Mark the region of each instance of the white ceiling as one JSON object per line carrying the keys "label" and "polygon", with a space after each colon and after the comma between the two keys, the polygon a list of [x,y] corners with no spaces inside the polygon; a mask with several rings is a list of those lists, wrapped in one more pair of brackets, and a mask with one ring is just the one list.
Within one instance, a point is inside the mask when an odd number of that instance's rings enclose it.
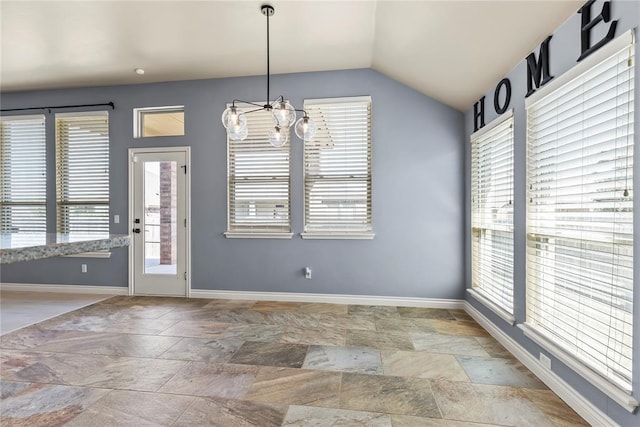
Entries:
{"label": "white ceiling", "polygon": [[[466,110],[582,5],[585,0],[485,1],[433,0],[413,1],[358,1],[281,0],[270,2],[277,11],[271,19],[271,74],[342,69],[372,68],[459,110]],[[0,0],[0,90],[8,91],[151,82],[266,74],[266,18],[258,11],[264,2],[249,0],[221,1],[55,1],[14,1]],[[147,72],[141,76],[134,73],[138,66]]]}

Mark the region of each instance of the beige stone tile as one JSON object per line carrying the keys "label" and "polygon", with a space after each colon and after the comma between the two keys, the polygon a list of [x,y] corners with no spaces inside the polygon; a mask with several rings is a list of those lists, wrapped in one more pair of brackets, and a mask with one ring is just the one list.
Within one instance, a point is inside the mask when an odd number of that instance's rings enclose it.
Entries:
{"label": "beige stone tile", "polygon": [[558,427],[587,426],[590,425],[583,419],[553,392],[549,390],[529,389],[522,389],[525,395],[550,418],[554,425]]}
{"label": "beige stone tile", "polygon": [[65,424],[106,394],[109,390],[58,385],[23,383],[14,383],[2,381],[1,386],[2,390],[1,411],[2,416],[0,424],[7,427],[22,427],[57,426]]}
{"label": "beige stone tile", "polygon": [[134,358],[116,357],[114,361],[103,368],[99,371],[83,377],[81,380],[77,381],[77,385],[81,385],[93,387],[143,391],[156,391],[179,371],[183,367],[189,362],[182,361],[138,358]]}
{"label": "beige stone tile", "polygon": [[496,340],[492,337],[474,337],[481,345],[483,349],[484,349],[488,356],[496,358],[509,358],[513,359],[514,357],[511,353]]}
{"label": "beige stone tile", "polygon": [[491,336],[483,328],[474,321],[456,320],[451,320],[431,319],[431,325],[435,328],[435,332],[444,334],[468,336]]}
{"label": "beige stone tile", "polygon": [[342,373],[343,377],[340,392],[340,408],[372,412],[440,418],[441,416],[432,393],[429,380],[418,378],[410,378],[347,373]]}
{"label": "beige stone tile", "polygon": [[414,350],[412,342],[407,332],[398,331],[388,332],[372,331],[348,330],[346,337],[346,345],[350,347],[363,347],[381,349],[408,350]]}
{"label": "beige stone tile", "polygon": [[534,426],[538,427],[553,426],[552,422],[523,392],[521,388],[476,384],[472,384],[438,380],[432,380],[432,389],[444,419],[470,422],[517,426]]}
{"label": "beige stone tile", "polygon": [[221,338],[224,331],[232,325],[229,323],[223,323],[215,321],[203,320],[184,320],[176,323],[172,326],[162,332],[161,335],[165,336],[182,337],[207,338]]}
{"label": "beige stone tile", "polygon": [[180,341],[168,349],[157,357],[163,359],[185,360],[211,362],[227,362],[240,347],[245,342],[237,339],[220,340],[201,338],[182,338]]}
{"label": "beige stone tile", "polygon": [[375,323],[377,331],[384,332],[390,332],[401,331],[415,333],[423,333],[436,331],[433,325],[431,319],[407,318],[376,318]]}
{"label": "beige stone tile", "polygon": [[285,327],[278,325],[248,324],[231,324],[233,325],[226,329],[220,334],[220,339],[229,339],[259,342],[278,342],[284,333]]}
{"label": "beige stone tile", "polygon": [[210,363],[202,362],[191,362],[179,371],[157,391],[161,392],[188,395],[241,399],[247,392],[253,383],[258,370],[255,366]]}
{"label": "beige stone tile", "polygon": [[382,360],[384,375],[424,378],[443,379],[451,381],[466,382],[470,381],[466,374],[454,356],[443,354],[434,354],[423,352],[395,351],[387,351],[382,351]]}
{"label": "beige stone tile", "polygon": [[264,313],[264,323],[274,325],[291,326],[309,328],[314,328],[319,326],[320,315],[313,313],[303,313],[290,311],[292,312],[268,312]]}
{"label": "beige stone tile", "polygon": [[489,424],[481,423],[483,424],[448,420],[442,419],[419,417],[400,415],[391,415],[391,418],[393,427],[500,427],[499,425]]}
{"label": "beige stone tile", "polygon": [[376,331],[375,319],[373,315],[329,315],[321,314],[318,323],[318,327],[326,329],[340,330],[346,332],[347,329]]}
{"label": "beige stone tile", "polygon": [[436,319],[451,320],[455,319],[453,315],[449,311],[445,309],[428,308],[416,307],[397,307],[398,311],[401,317],[410,318]]}
{"label": "beige stone tile", "polygon": [[282,425],[285,426],[308,427],[326,427],[343,426],[356,427],[360,426],[365,427],[391,427],[391,418],[386,414],[368,412],[315,407],[301,406],[291,405],[289,409]]}
{"label": "beige stone tile", "polygon": [[285,327],[283,332],[280,338],[280,342],[289,343],[341,346],[345,346],[346,330],[342,329],[331,329],[315,327],[309,328],[305,328],[297,326],[292,326],[290,327]]}
{"label": "beige stone tile", "polygon": [[377,318],[382,317],[387,317],[396,318],[400,317],[397,307],[393,306],[386,306],[364,305],[348,305],[348,314],[353,315],[372,315]]}
{"label": "beige stone tile", "polygon": [[92,354],[139,357],[147,357],[151,358],[156,357],[177,343],[181,339],[176,337],[144,335],[122,334],[93,334],[82,336],[60,337],[47,343],[33,348],[36,351],[61,352],[68,353]]}
{"label": "beige stone tile", "polygon": [[495,358],[468,356],[455,356],[473,383],[533,388],[546,389],[546,385],[539,380],[535,375],[516,359]]}
{"label": "beige stone tile", "polygon": [[167,425],[172,425],[194,399],[192,396],[181,396],[166,394],[117,390],[113,390],[64,426],[75,427],[97,426],[104,427]]}
{"label": "beige stone tile", "polygon": [[61,354],[55,353],[33,352],[27,352],[12,350],[3,350],[0,354],[0,377],[4,380],[24,381],[38,383],[66,384],[70,385],[79,384],[83,378],[100,372],[119,359],[114,357],[98,355]]}
{"label": "beige stone tile", "polygon": [[195,398],[191,404],[173,425],[175,427],[210,426],[223,427],[280,427],[287,409],[287,405],[274,405],[238,400],[231,400],[216,398]]}
{"label": "beige stone tile", "polygon": [[0,348],[5,349],[24,350],[33,348],[45,344],[53,343],[57,341],[97,336],[103,336],[104,332],[97,332],[70,330],[56,330],[44,329],[37,325],[33,325],[4,335],[0,338]]}
{"label": "beige stone tile", "polygon": [[210,299],[204,307],[208,309],[223,310],[238,310],[249,309],[258,301],[254,300],[245,300],[223,299]]}
{"label": "beige stone tile", "polygon": [[245,397],[245,400],[257,401],[267,403],[331,407],[337,407],[339,402],[339,392],[342,373],[286,368],[261,367],[259,372],[250,390]]}
{"label": "beige stone tile", "polygon": [[343,372],[355,372],[371,374],[383,374],[380,351],[376,349],[327,346],[310,346],[302,368],[310,369],[325,370]]}
{"label": "beige stone tile", "polygon": [[465,310],[459,309],[450,309],[449,312],[456,320],[473,321],[471,322],[475,321]]}
{"label": "beige stone tile", "polygon": [[303,303],[295,302],[290,302],[268,301],[258,301],[250,308],[255,311],[268,312],[289,312],[298,311]]}
{"label": "beige stone tile", "polygon": [[348,306],[344,304],[317,303],[302,303],[299,308],[299,311],[305,313],[327,314],[336,315],[348,315]]}
{"label": "beige stone tile", "polygon": [[254,365],[274,366],[283,367],[297,368],[301,367],[308,349],[308,345],[281,343],[272,343],[254,342],[246,341],[238,350],[230,360],[231,363]]}
{"label": "beige stone tile", "polygon": [[411,332],[410,335],[414,346],[417,351],[423,351],[433,353],[439,353],[461,355],[480,356],[489,357],[489,355],[480,342],[478,342],[476,337],[449,335],[434,333]]}

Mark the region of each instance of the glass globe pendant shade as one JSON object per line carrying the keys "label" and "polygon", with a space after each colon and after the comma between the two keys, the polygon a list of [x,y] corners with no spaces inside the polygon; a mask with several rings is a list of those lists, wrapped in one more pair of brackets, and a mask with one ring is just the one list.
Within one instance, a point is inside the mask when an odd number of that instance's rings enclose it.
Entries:
{"label": "glass globe pendant shade", "polygon": [[227,133],[229,138],[234,141],[243,140],[247,138],[248,134],[248,129],[245,116],[241,115],[242,116],[238,116],[238,119],[235,124],[231,125],[227,128]]}
{"label": "glass globe pendant shade", "polygon": [[289,102],[283,101],[279,101],[273,106],[272,113],[274,118],[279,126],[286,127],[291,127],[295,123],[296,117],[296,112],[293,106]]}
{"label": "glass globe pendant shade", "polygon": [[314,137],[316,132],[316,128],[315,124],[312,119],[305,115],[305,116],[299,119],[296,123],[295,128],[295,132],[297,136],[301,139],[305,141],[309,141]]}
{"label": "glass globe pendant shade", "polygon": [[273,130],[269,134],[269,143],[273,146],[277,148],[281,147],[285,145],[287,141],[287,135],[285,131],[279,126],[275,126]]}
{"label": "glass globe pendant shade", "polygon": [[[229,126],[235,124],[240,117],[244,117],[243,111],[234,106],[230,106],[225,109],[221,117],[222,122],[225,128],[229,128]],[[246,117],[245,120],[246,122]]]}

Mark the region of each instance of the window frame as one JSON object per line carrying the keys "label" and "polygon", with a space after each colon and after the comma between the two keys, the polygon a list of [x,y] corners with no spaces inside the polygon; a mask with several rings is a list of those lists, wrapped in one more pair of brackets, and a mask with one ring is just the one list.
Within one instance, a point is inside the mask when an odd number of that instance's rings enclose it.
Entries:
{"label": "window frame", "polygon": [[[499,128],[508,121],[510,125],[511,153],[510,174],[511,180],[510,184],[511,210],[511,251],[513,256],[514,250],[514,237],[515,233],[513,208],[514,204],[514,189],[515,167],[514,157],[515,145],[515,122],[512,108],[470,136],[471,152],[471,181],[473,182],[474,155],[473,157],[474,148],[473,145],[480,139]],[[474,286],[475,282],[473,271],[474,261],[474,235],[473,228],[474,206],[473,201],[474,191],[472,187],[470,204],[471,208],[471,226],[470,230],[471,242],[471,260],[472,274],[471,287],[466,289],[470,295],[511,325],[515,324],[516,320],[514,316],[514,299],[515,295],[514,282],[514,264],[511,265],[511,278],[512,308],[510,312],[506,307],[494,300],[489,294],[485,292],[481,286]]]}
{"label": "window frame", "polygon": [[[324,230],[309,230],[307,222],[307,206],[309,202],[307,198],[307,177],[309,174],[307,169],[306,152],[308,146],[308,142],[304,140],[303,157],[303,231],[300,235],[303,239],[325,239],[348,240],[372,240],[375,236],[373,229],[373,140],[372,134],[373,108],[372,96],[359,96],[355,97],[324,98],[314,99],[305,99],[303,108],[311,110],[308,106],[329,104],[368,103],[367,127],[368,131],[367,150],[368,157],[367,164],[368,173],[366,179],[367,190],[368,220],[369,230],[360,230],[334,229],[328,228]],[[316,119],[315,123],[318,128],[319,124]]]}
{"label": "window frame", "polygon": [[[66,214],[60,209],[68,204],[63,203],[62,187],[61,181],[65,180],[66,174],[60,169],[63,162],[69,163],[69,160],[64,159],[65,154],[61,153],[60,146],[63,142],[59,138],[59,120],[63,121],[67,119],[86,117],[105,117],[107,121],[106,127],[108,132],[107,143],[107,157],[109,170],[107,174],[108,181],[106,188],[109,194],[109,198],[106,202],[95,199],[96,200],[87,199],[85,205],[106,206],[107,212],[105,216],[107,228],[106,234],[111,233],[111,193],[110,189],[111,179],[111,143],[110,128],[111,124],[109,110],[102,110],[98,111],[92,111],[56,113],[54,117],[55,123],[55,134],[54,141],[55,151],[56,197],[55,201],[56,217],[56,233],[74,233],[78,234],[89,233],[94,233],[87,231],[71,232],[63,228],[63,221],[61,220]],[[109,251],[97,251],[74,255],[78,257],[110,257]]]}
{"label": "window frame", "polygon": [[[28,202],[3,202],[5,189],[4,182],[5,175],[4,171],[0,173],[0,210],[6,204],[9,206],[44,207],[44,226],[41,232],[46,234],[48,225],[47,220],[47,190],[48,186],[47,177],[47,151],[46,118],[44,114],[32,114],[28,115],[0,116],[0,129],[4,127],[6,122],[16,122],[23,121],[38,122],[41,127],[41,134],[37,135],[41,139],[42,157],[38,160],[41,162],[42,172],[41,185],[43,185],[43,191],[42,198],[39,202],[35,200]],[[4,148],[4,137],[0,143],[0,168],[3,161],[5,151]],[[0,211],[0,230],[4,229],[4,214]],[[2,231],[2,233],[13,233],[13,231]],[[37,231],[26,231],[29,233]]]}
{"label": "window frame", "polygon": [[[530,313],[527,311],[527,320],[519,326],[527,337],[561,361],[631,413],[639,406],[639,402],[633,397],[636,391],[633,387],[633,380],[639,374],[633,370],[635,360],[632,359],[631,364],[632,368],[630,390],[624,388],[590,367],[589,363],[584,361],[556,340],[550,335],[530,321]],[[629,30],[606,45],[585,59],[579,64],[547,85],[539,89],[530,97],[526,99],[525,104],[527,115],[527,125],[529,128],[528,115],[529,108],[557,90],[561,90],[569,83],[624,49],[629,49],[630,54],[635,55],[635,47],[633,30]],[[527,223],[526,238],[529,239],[530,222],[529,205],[526,210],[527,214]],[[531,143],[528,131],[527,133],[527,150]],[[633,99],[633,106],[637,109],[638,99]],[[529,166],[527,166],[527,181],[529,186]],[[529,292],[527,292],[527,310],[529,302]],[[634,133],[639,123],[634,123]],[[527,265],[530,257],[527,253]],[[528,280],[526,286],[528,291],[529,285]],[[636,96],[632,90],[632,96]],[[526,198],[529,200],[529,193]],[[633,334],[633,327],[630,332]],[[631,342],[636,338],[632,337]],[[637,305],[637,301],[632,302]]]}
{"label": "window frame", "polygon": [[[226,140],[226,164],[227,162],[226,180],[227,198],[226,196],[227,212],[227,230],[223,233],[226,238],[235,239],[291,239],[293,236],[291,218],[291,169],[292,133],[290,128],[286,128],[284,132],[289,132],[287,143],[280,147],[272,147],[266,136],[264,140],[265,148],[274,150],[287,148],[287,204],[288,216],[287,220],[288,230],[279,230],[274,226],[270,229],[269,224],[265,223],[254,228],[248,227],[245,229],[232,227],[232,214],[231,185],[234,178],[231,176],[231,143],[241,144],[246,141],[232,141],[225,132]],[[240,103],[236,103],[236,107],[246,112],[256,109],[255,105]],[[258,114],[271,114],[270,112],[266,112],[259,111],[246,116],[249,121]],[[272,175],[268,180],[265,175],[263,182],[268,183],[270,179],[275,179]],[[233,205],[235,210],[237,204],[234,200]],[[252,125],[249,122],[250,131]]]}
{"label": "window frame", "polygon": [[186,135],[186,129],[184,121],[183,123],[183,130],[182,134],[168,135],[144,135],[144,116],[148,113],[177,113],[181,112],[186,121],[185,109],[184,105],[176,105],[172,106],[146,107],[133,108],[133,138],[152,138],[175,137],[181,137]]}

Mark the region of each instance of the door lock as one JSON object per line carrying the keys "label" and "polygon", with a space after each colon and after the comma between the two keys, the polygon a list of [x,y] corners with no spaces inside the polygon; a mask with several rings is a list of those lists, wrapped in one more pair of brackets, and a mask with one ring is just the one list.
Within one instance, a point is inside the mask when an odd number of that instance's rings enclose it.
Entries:
{"label": "door lock", "polygon": [[134,228],[132,231],[135,233],[141,233],[141,232],[140,228]]}

